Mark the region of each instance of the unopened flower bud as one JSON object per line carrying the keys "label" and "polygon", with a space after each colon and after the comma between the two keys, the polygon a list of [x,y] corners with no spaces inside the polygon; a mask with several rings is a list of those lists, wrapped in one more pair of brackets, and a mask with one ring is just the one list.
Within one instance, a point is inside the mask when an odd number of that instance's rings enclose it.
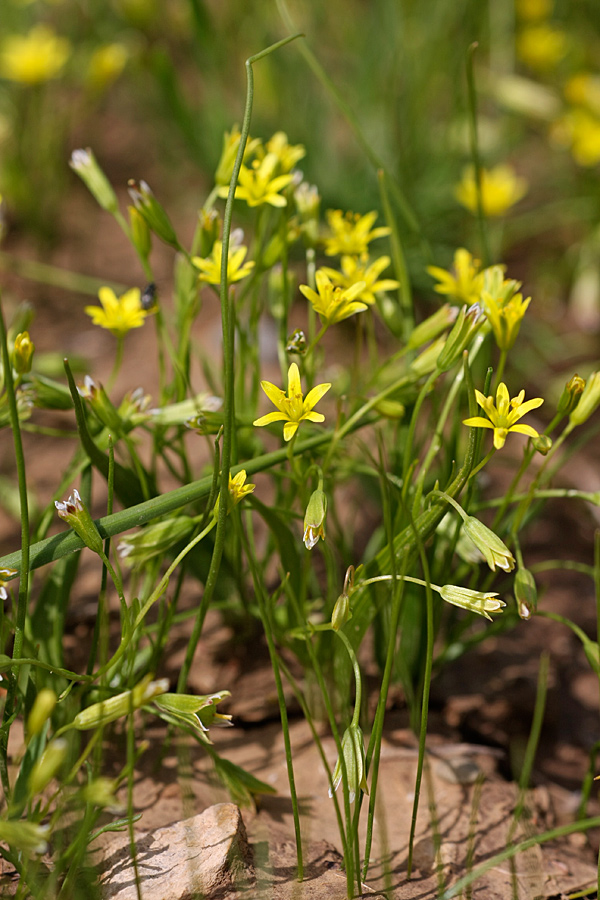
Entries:
{"label": "unopened flower bud", "polygon": [[75,531],[87,547],[97,553],[103,553],[103,541],[89,512],[82,502],[79,493],[76,488],[66,501],[54,501],[59,516],[68,523],[71,528]]}
{"label": "unopened flower bud", "polygon": [[567,382],[559,400],[557,407],[557,412],[563,415],[569,414],[575,409],[584,390],[586,381],[577,374],[573,374],[575,375]]}
{"label": "unopened flower bud", "polygon": [[399,402],[385,398],[381,400],[373,407],[375,411],[385,418],[399,420],[403,418],[405,414],[405,405]]}
{"label": "unopened flower bud", "polygon": [[332,612],[331,625],[335,631],[339,631],[352,616],[349,598],[347,594],[344,591],[337,599]]}
{"label": "unopened flower bud", "polygon": [[468,515],[464,521],[464,530],[483,555],[491,570],[494,571],[497,566],[507,572],[511,572],[515,565],[515,560],[510,550],[498,536],[477,519]]}
{"label": "unopened flower bud", "polygon": [[151,251],[152,246],[150,229],[146,220],[135,206],[128,206],[128,210],[130,222],[131,238],[135,248],[142,259],[147,260]]}
{"label": "unopened flower bud", "polygon": [[57,702],[57,697],[53,690],[44,687],[37,695],[27,721],[27,732],[30,737],[39,734],[42,730],[43,726],[52,714]]}
{"label": "unopened flower bud", "polygon": [[446,340],[444,347],[437,360],[437,368],[439,372],[446,372],[461,359],[464,350],[469,346],[477,332],[487,319],[481,307],[476,303],[469,307],[462,307],[455,323]]}
{"label": "unopened flower bud", "polygon": [[82,386],[78,387],[78,392],[81,397],[89,402],[90,406],[101,423],[114,434],[119,435],[123,432],[123,424],[119,415],[102,385],[94,380],[91,376],[86,375]]}
{"label": "unopened flower bud", "polygon": [[220,218],[217,210],[213,208],[207,209],[202,208],[198,214],[198,222],[194,242],[194,254],[204,258],[210,256],[215,242],[219,237],[220,227]]}
{"label": "unopened flower bud", "polygon": [[407,343],[408,348],[413,349],[417,349],[430,341],[434,340],[438,337],[449,327],[454,324],[457,318],[459,311],[458,307],[445,304],[433,314],[414,328]]}
{"label": "unopened flower bud", "polygon": [[440,337],[426,347],[412,363],[410,367],[412,372],[418,376],[421,377],[435,371],[437,367],[437,361],[445,345],[446,341],[444,337]]}
{"label": "unopened flower bud", "polygon": [[499,612],[506,605],[502,600],[498,599],[497,593],[481,592],[458,586],[452,585],[444,585],[438,590],[443,600],[452,604],[483,616],[491,620],[490,612]]}
{"label": "unopened flower bud", "polygon": [[176,517],[164,519],[158,522],[151,524],[134,534],[126,535],[117,546],[117,550],[122,560],[135,567],[139,567],[155,556],[162,555],[173,546],[188,537],[194,529],[194,519],[188,516],[181,515]]}
{"label": "unopened flower bud", "polygon": [[165,678],[152,682],[149,675],[132,689],[93,704],[77,714],[73,721],[74,727],[79,730],[87,730],[106,725],[127,715],[134,710],[148,703],[155,697],[168,691],[170,682]]}
{"label": "unopened flower bud", "polygon": [[[360,790],[368,794],[368,788],[365,775],[365,755],[363,735],[359,725],[351,724],[344,733],[341,743],[347,777],[350,803],[352,803]],[[329,789],[329,796],[333,797],[333,791],[337,790],[341,782],[343,773],[340,759],[338,758],[332,777],[333,787]]]}
{"label": "unopened flower bud", "polygon": [[519,616],[526,620],[530,618],[537,606],[537,589],[534,577],[530,571],[524,568],[520,568],[517,572],[514,582],[514,590]]}
{"label": "unopened flower bud", "polygon": [[31,772],[29,779],[29,789],[33,795],[39,794],[45,789],[52,779],[56,776],[66,757],[68,748],[66,740],[58,738],[49,743],[42,755],[35,764]]}
{"label": "unopened flower bud", "polygon": [[32,361],[34,350],[34,345],[30,338],[29,333],[26,331],[17,335],[15,339],[12,357],[12,361],[13,367],[18,374],[23,374],[28,373],[31,369]]}
{"label": "unopened flower bud", "polygon": [[312,494],[307,507],[304,519],[304,531],[303,538],[306,548],[310,550],[317,544],[319,538],[325,540],[325,521],[327,510],[327,498],[325,494],[321,489],[317,489]]}
{"label": "unopened flower bud", "polygon": [[570,414],[570,423],[573,425],[582,425],[592,415],[600,403],[600,371],[592,373],[587,380],[578,404]]}
{"label": "unopened flower bud", "polygon": [[80,177],[102,208],[113,214],[118,211],[118,201],[115,193],[106,176],[99,166],[90,148],[85,150],[79,149],[73,151],[69,165]]}
{"label": "unopened flower bud", "polygon": [[286,353],[294,353],[299,355],[303,355],[306,352],[307,344],[305,333],[300,329],[295,329],[287,339],[286,348]]}
{"label": "unopened flower bud", "polygon": [[538,434],[537,436],[532,438],[532,445],[537,452],[542,456],[546,456],[552,447],[553,441],[548,435],[542,434]]}
{"label": "unopened flower bud", "polygon": [[6,844],[13,850],[25,855],[42,854],[48,850],[47,837],[49,829],[48,825],[41,825],[30,821],[13,819],[2,819],[0,821],[0,841]]}
{"label": "unopened flower bud", "polygon": [[147,183],[143,180],[138,183],[131,178],[128,183],[128,190],[134,205],[144,219],[151,230],[163,241],[178,250],[181,249],[173,227],[163,207],[157,200]]}

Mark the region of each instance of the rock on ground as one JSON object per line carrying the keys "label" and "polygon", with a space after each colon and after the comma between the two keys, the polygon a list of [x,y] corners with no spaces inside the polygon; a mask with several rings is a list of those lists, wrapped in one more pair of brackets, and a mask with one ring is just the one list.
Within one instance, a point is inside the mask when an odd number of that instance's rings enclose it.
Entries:
{"label": "rock on ground", "polygon": [[[136,835],[137,869],[143,900],[192,900],[197,897],[213,900],[236,897],[237,888],[245,892],[254,880],[252,856],[240,810],[233,803],[221,803],[210,807],[200,814],[169,826]],[[117,839],[111,834],[111,840],[102,847],[98,863],[101,870],[100,883],[104,900],[137,900],[136,878],[127,835],[119,834]]]}

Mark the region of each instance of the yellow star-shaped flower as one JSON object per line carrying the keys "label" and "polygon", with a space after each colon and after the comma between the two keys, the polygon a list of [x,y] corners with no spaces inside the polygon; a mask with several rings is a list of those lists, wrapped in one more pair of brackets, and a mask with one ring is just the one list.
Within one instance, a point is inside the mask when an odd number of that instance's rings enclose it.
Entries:
{"label": "yellow star-shaped flower", "polygon": [[321,384],[316,386],[303,398],[298,365],[292,362],[288,371],[288,391],[286,396],[284,391],[267,381],[262,381],[261,386],[266,395],[277,408],[278,412],[272,412],[255,420],[252,425],[263,426],[278,421],[285,421],[283,435],[285,441],[290,441],[295,434],[300,423],[304,420],[315,422],[323,422],[325,417],[320,413],[314,412],[313,408],[331,387],[330,383]]}
{"label": "yellow star-shaped flower", "polygon": [[340,210],[327,210],[326,215],[330,232],[325,238],[325,252],[327,256],[342,255],[360,255],[368,252],[368,244],[376,238],[390,234],[391,229],[387,227],[372,228],[377,216],[377,211],[372,211],[362,216],[357,213],[349,212],[345,214]]}
{"label": "yellow star-shaped flower", "polygon": [[321,271],[325,273],[337,287],[347,289],[362,281],[365,286],[355,299],[369,305],[374,305],[376,301],[376,294],[389,290],[393,290],[399,287],[399,282],[392,279],[378,280],[380,273],[390,265],[390,257],[382,256],[369,265],[366,258],[344,255],[341,260],[341,272],[328,267],[322,267]]}
{"label": "yellow star-shaped flower", "polygon": [[357,298],[365,291],[366,285],[365,281],[360,281],[345,289],[334,286],[324,269],[318,269],[315,277],[318,293],[306,285],[300,285],[300,290],[312,305],[314,310],[319,314],[323,325],[330,326],[368,308],[366,302],[360,302]]}
{"label": "yellow star-shaped flower", "polygon": [[460,248],[455,251],[452,270],[448,271],[440,267],[434,266],[427,266],[427,272],[439,282],[433,287],[437,293],[446,295],[469,305],[479,301],[483,284],[483,274],[480,270],[480,262],[476,259],[464,248]]}
{"label": "yellow star-shaped flower", "polygon": [[497,390],[495,403],[493,396],[486,397],[479,391],[475,391],[477,401],[488,417],[487,419],[479,416],[469,418],[463,421],[463,424],[473,427],[480,427],[493,429],[494,447],[498,450],[502,448],[509,432],[521,433],[534,438],[539,436],[538,432],[531,426],[524,424],[517,424],[518,420],[532,410],[541,406],[544,401],[541,397],[524,402],[525,390],[521,391],[516,398],[510,399],[507,387],[504,383],[499,383]]}
{"label": "yellow star-shaped flower", "polygon": [[[279,157],[274,153],[267,153],[262,160],[254,160],[250,168],[243,164],[240,170],[234,198],[245,200],[249,207],[259,206],[266,203],[275,207],[283,207],[287,206],[287,199],[280,193],[295,177],[291,174],[274,175],[279,163]],[[221,197],[228,197],[229,187],[222,186],[217,193]]]}
{"label": "yellow star-shaped flower", "polygon": [[[227,270],[227,279],[229,284],[239,281],[250,274],[255,264],[253,261],[244,262],[248,247],[241,245],[241,232],[236,231],[232,233],[229,248]],[[215,285],[219,285],[221,281],[222,251],[222,241],[215,240],[210,256],[203,258],[197,256],[192,258],[192,262],[201,272],[198,280]]]}
{"label": "yellow star-shaped flower", "polygon": [[139,288],[132,288],[118,298],[111,288],[103,286],[98,293],[102,307],[94,306],[85,306],[85,312],[92,317],[93,323],[110,331],[116,338],[122,338],[132,329],[142,326],[148,313],[141,305],[141,294]]}

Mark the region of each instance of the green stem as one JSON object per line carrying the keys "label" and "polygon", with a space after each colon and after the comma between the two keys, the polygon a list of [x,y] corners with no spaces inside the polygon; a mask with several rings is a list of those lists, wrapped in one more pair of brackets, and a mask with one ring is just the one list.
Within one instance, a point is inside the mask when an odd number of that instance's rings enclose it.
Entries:
{"label": "green stem", "polygon": [[[2,364],[11,425],[13,436],[18,483],[21,525],[21,566],[12,656],[14,660],[22,657],[29,592],[30,546],[28,500],[25,461],[12,370],[12,364],[8,348],[7,333],[2,305],[2,300],[0,294],[0,336]],[[8,739],[16,698],[18,679],[15,675],[9,679],[0,730],[0,777],[7,800],[11,797],[8,771]]]}
{"label": "green stem", "polygon": [[482,251],[482,260],[484,269],[491,265],[491,257],[488,234],[482,195],[482,171],[478,140],[477,125],[477,98],[473,66],[474,54],[478,46],[476,41],[468,48],[466,65],[468,102],[468,112],[469,132],[474,171],[476,189],[477,213]]}

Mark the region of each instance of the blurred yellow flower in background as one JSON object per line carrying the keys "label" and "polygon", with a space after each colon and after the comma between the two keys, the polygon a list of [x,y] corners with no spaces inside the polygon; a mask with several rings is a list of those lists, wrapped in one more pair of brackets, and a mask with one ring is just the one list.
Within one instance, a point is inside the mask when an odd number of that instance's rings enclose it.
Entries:
{"label": "blurred yellow flower in background", "polygon": [[57,36],[53,30],[44,25],[37,25],[26,35],[10,35],[4,40],[0,49],[0,75],[8,79],[30,85],[39,84],[59,76],[70,54],[71,46],[67,39]]}
{"label": "blurred yellow flower in background", "polygon": [[129,54],[127,48],[121,43],[114,42],[100,47],[95,50],[89,62],[86,77],[87,86],[94,91],[100,92],[106,88],[119,77],[127,62]]}
{"label": "blurred yellow flower in background", "polygon": [[525,27],[517,36],[516,43],[516,50],[519,60],[533,70],[544,72],[550,70],[560,62],[566,54],[568,47],[567,35],[563,30],[550,24],[542,23]]}
{"label": "blurred yellow flower in background", "polygon": [[[510,165],[501,164],[489,170],[481,169],[481,190],[484,215],[492,217],[503,215],[525,195],[528,189],[528,182],[523,178],[518,176]],[[472,213],[477,215],[477,192],[474,167],[470,165],[465,169],[461,180],[455,189],[455,195],[458,201]]]}

